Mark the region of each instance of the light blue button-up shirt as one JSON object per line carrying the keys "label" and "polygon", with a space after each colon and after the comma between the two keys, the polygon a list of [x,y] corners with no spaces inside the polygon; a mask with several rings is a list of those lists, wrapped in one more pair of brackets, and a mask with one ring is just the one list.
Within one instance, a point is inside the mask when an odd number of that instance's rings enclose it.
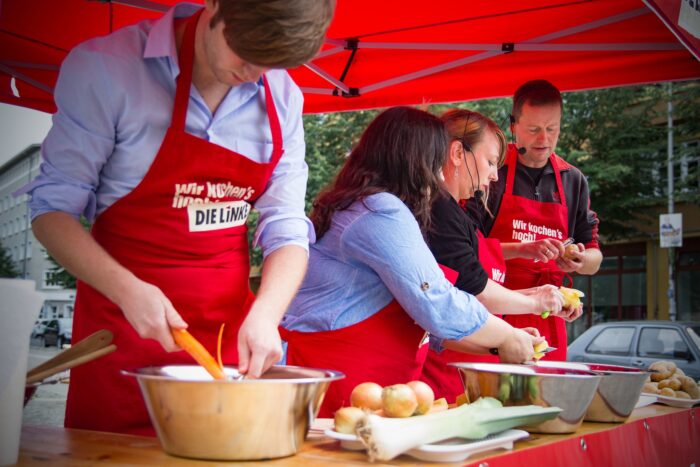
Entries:
{"label": "light blue button-up shirt", "polygon": [[311,247],[308,271],[302,285],[282,321],[282,325],[289,330],[306,331],[325,331],[343,328],[367,319],[391,302],[394,297],[416,323],[431,334],[431,346],[439,350],[443,339],[458,340],[478,330],[486,321],[488,312],[476,298],[454,287],[447,281],[424,240],[414,216],[402,201],[392,194],[382,193],[367,197],[364,202],[356,202],[347,209],[334,214],[330,229]]}
{"label": "light blue button-up shirt", "polygon": [[[39,176],[21,191],[31,194],[31,219],[48,212],[61,210],[78,218],[81,214],[92,220],[139,184],[152,164],[171,121],[176,82],[179,70],[173,23],[174,18],[189,16],[201,7],[181,3],[157,21],[147,21],[121,29],[106,37],[92,39],[76,47],[63,62],[54,95],[58,111],[53,118],[53,125],[42,146],[42,162]],[[265,255],[283,246],[293,244],[308,249],[309,242],[314,240],[313,229],[304,212],[304,200],[308,171],[304,158],[305,148],[301,115],[303,100],[302,93],[283,69],[266,72],[281,124],[285,152],[273,173],[266,190],[254,205],[261,215],[254,242],[262,246]],[[191,86],[186,125],[188,133],[239,153],[256,162],[269,162],[272,151],[272,142],[262,83],[245,83],[231,88],[213,115],[195,87]]]}

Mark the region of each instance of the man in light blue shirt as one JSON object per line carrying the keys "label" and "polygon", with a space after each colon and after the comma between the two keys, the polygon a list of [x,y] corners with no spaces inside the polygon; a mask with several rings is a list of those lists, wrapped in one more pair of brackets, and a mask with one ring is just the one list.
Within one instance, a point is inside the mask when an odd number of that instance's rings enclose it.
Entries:
{"label": "man in light blue shirt", "polygon": [[[82,214],[92,222],[139,186],[151,167],[171,121],[177,77],[181,74],[177,57],[184,28],[180,19],[193,15],[200,7],[184,4],[175,7],[159,20],[142,22],[77,46],[64,61],[54,95],[58,110],[53,119],[53,126],[42,147],[43,160],[39,177],[21,192],[30,193],[33,231],[51,254],[74,275],[116,304],[141,338],[155,339],[168,351],[177,350],[169,330],[187,326],[162,290],[138,277],[112,257],[77,221]],[[290,8],[283,0],[207,0],[194,41],[194,61],[185,132],[265,165],[273,155],[273,137],[267,115],[262,73],[267,79],[281,127],[284,152],[271,175],[265,189],[254,205],[261,215],[254,241],[263,248],[264,269],[260,291],[239,333],[238,347],[241,369],[254,378],[280,358],[281,348],[277,325],[303,277],[307,261],[309,242],[315,238],[303,210],[307,171],[304,156],[301,92],[284,70],[310,60],[321,45],[335,6],[333,0],[309,0]],[[232,19],[233,4],[245,14],[254,10],[256,15],[268,15],[269,25],[257,25],[258,37],[232,29],[241,18]]]}

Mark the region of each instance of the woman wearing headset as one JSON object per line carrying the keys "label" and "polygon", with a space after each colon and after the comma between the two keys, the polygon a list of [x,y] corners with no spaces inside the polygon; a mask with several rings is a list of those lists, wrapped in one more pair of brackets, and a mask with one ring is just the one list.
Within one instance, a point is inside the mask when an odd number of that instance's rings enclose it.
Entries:
{"label": "woman wearing headset", "polygon": [[[472,198],[482,202],[485,210],[489,184],[498,179],[498,169],[504,161],[507,143],[502,130],[490,119],[476,112],[464,109],[452,109],[442,117],[449,136],[448,154],[443,165],[443,180],[441,193],[433,203],[431,211],[431,225],[427,236],[429,246],[438,263],[456,278],[455,286],[475,296],[492,314],[538,314],[548,310],[554,315],[566,318],[575,310],[562,309],[563,299],[557,288],[551,285],[547,285],[516,291],[502,287],[506,274],[505,262],[499,240],[484,238],[459,203]],[[437,352],[430,348],[421,378],[433,387],[437,397],[445,397],[451,402],[463,389],[457,371],[445,364],[451,362],[462,361],[498,362],[498,356],[466,354],[445,350]],[[536,329],[529,328],[533,335],[539,335]]]}

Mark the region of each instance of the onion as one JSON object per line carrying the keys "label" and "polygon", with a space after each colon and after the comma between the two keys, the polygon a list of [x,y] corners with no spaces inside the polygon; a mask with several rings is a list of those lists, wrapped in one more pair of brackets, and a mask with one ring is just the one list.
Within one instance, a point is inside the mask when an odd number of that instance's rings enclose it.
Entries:
{"label": "onion", "polygon": [[351,406],[359,408],[368,409],[372,411],[378,410],[382,408],[382,387],[376,383],[370,382],[366,382],[358,385],[354,388],[350,396]]}
{"label": "onion", "polygon": [[383,388],[382,395],[382,404],[385,417],[397,418],[410,417],[415,412],[418,405],[418,401],[415,393],[411,387],[406,384],[397,384]]}
{"label": "onion", "polygon": [[418,405],[415,411],[415,414],[426,414],[432,407],[435,397],[432,388],[427,384],[421,381],[410,381],[407,385],[413,390],[416,396]]}
{"label": "onion", "polygon": [[362,409],[355,407],[344,407],[335,412],[335,417],[334,421],[335,425],[335,431],[339,433],[351,434],[355,434],[355,428],[359,420],[363,417],[364,413]]}

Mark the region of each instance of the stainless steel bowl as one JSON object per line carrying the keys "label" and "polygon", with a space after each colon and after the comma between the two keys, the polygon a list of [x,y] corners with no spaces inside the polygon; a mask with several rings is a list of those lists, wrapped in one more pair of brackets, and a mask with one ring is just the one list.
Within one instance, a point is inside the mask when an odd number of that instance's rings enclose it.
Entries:
{"label": "stainless steel bowl", "polygon": [[651,373],[632,367],[591,363],[541,361],[536,365],[540,367],[574,369],[592,372],[601,375],[602,379],[584,418],[585,421],[602,422],[623,422],[627,420],[634,408],[641,394],[646,377]]}
{"label": "stainless steel bowl", "polygon": [[345,376],[336,371],[289,366],[274,366],[259,379],[238,379],[240,375],[235,367],[226,367],[225,372],[233,379],[214,381],[200,365],[176,366],[148,367],[122,373],[137,378],[153,424],[163,448],[169,454],[191,458],[214,460],[255,460],[276,458],[292,455],[298,452],[317,413],[330,383]]}
{"label": "stainless steel bowl", "polygon": [[601,376],[589,371],[570,369],[551,368],[529,365],[492,364],[483,363],[449,363],[459,370],[468,401],[472,402],[480,397],[496,397],[506,406],[535,405],[546,407],[560,407],[562,411],[557,418],[532,426],[524,427],[528,431],[542,433],[571,433],[580,427],[589,406],[596,392]]}

